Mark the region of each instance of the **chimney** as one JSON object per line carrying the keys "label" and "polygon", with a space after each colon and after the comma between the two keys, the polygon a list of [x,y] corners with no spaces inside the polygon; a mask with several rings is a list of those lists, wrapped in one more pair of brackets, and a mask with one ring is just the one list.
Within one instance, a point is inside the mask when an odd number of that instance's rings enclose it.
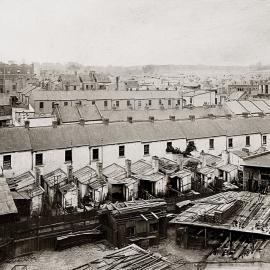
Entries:
{"label": "chimney", "polygon": [[195,121],[195,115],[189,115],[189,119],[192,121]]}
{"label": "chimney", "polygon": [[25,123],[24,121],[25,128],[29,129],[30,125],[30,121],[29,120],[25,120]]}
{"label": "chimney", "polygon": [[206,167],[207,166],[206,159],[204,152],[202,150],[201,155],[201,164],[202,168]]}
{"label": "chimney", "polygon": [[214,114],[208,114],[208,118],[212,119],[216,118]]}
{"label": "chimney", "polygon": [[229,119],[233,118],[232,117],[232,115],[230,114],[226,114],[226,118]]}
{"label": "chimney", "polygon": [[159,170],[159,158],[157,156],[153,156],[152,159],[152,165],[154,173],[157,173]]}
{"label": "chimney", "polygon": [[36,187],[39,187],[40,186],[40,182],[41,172],[39,167],[35,167],[35,183]]}
{"label": "chimney", "polygon": [[131,177],[131,160],[130,159],[126,159],[125,161],[126,171],[126,175],[128,178]]}
{"label": "chimney", "polygon": [[248,118],[249,116],[248,112],[243,112],[242,115],[244,118]]}
{"label": "chimney", "polygon": [[103,164],[101,162],[97,162],[97,176],[100,180],[102,177]]}
{"label": "chimney", "polygon": [[70,163],[68,166],[67,164],[67,174],[68,180],[67,178],[68,181],[66,182],[71,183],[73,180],[73,167]]}
{"label": "chimney", "polygon": [[82,127],[83,126],[85,125],[85,121],[84,118],[80,118],[79,123]]}
{"label": "chimney", "polygon": [[149,118],[150,122],[154,123],[154,116],[149,116]]}
{"label": "chimney", "polygon": [[133,118],[130,116],[128,116],[127,119],[128,122],[131,123],[133,122]]}
{"label": "chimney", "polygon": [[177,154],[177,164],[180,171],[183,170],[183,163],[184,159],[183,161],[183,155],[181,154]]}
{"label": "chimney", "polygon": [[175,116],[174,115],[170,115],[169,118],[171,121],[175,121]]}
{"label": "chimney", "polygon": [[52,121],[52,124],[53,128],[57,128],[57,121]]}
{"label": "chimney", "polygon": [[222,160],[224,163],[224,165],[227,165],[229,162],[229,155],[228,151],[224,150],[223,152],[222,150],[221,156]]}
{"label": "chimney", "polygon": [[263,117],[265,116],[265,113],[264,112],[260,112],[259,111],[258,116]]}
{"label": "chimney", "polygon": [[107,125],[109,124],[109,118],[103,118],[103,123]]}
{"label": "chimney", "polygon": [[119,81],[120,77],[118,76],[116,76],[116,90],[119,90]]}

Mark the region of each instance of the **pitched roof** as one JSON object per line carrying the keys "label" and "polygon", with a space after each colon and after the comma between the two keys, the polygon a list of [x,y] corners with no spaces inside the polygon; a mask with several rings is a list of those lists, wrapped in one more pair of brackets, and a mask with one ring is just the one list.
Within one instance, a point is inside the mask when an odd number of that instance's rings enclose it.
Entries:
{"label": "pitched roof", "polygon": [[7,183],[5,178],[1,177],[0,178],[0,216],[6,215],[9,214],[14,214],[18,213],[17,209]]}
{"label": "pitched roof", "polygon": [[243,163],[240,165],[247,166],[258,167],[262,167],[269,168],[270,166],[270,151],[268,151],[263,153],[257,154],[243,158]]}
{"label": "pitched roof", "polygon": [[126,176],[126,169],[121,166],[115,163],[112,164],[108,166],[103,169],[103,175],[108,178],[116,178],[120,179],[121,178],[125,178]]}
{"label": "pitched roof", "polygon": [[67,177],[66,173],[61,169],[59,168],[55,170],[49,173],[48,173],[43,177],[45,182],[50,186],[48,187],[52,187],[53,185],[58,183],[59,184],[64,182]]}
{"label": "pitched roof", "polygon": [[35,178],[32,172],[31,171],[27,171],[27,172],[21,174],[17,176],[12,179],[11,179],[14,185],[15,185],[15,189],[18,191],[32,189],[33,185],[35,182]]}
{"label": "pitched roof", "polygon": [[13,127],[11,128],[0,128],[0,153],[4,153],[17,152],[31,150],[31,145],[29,135],[29,131],[26,129],[22,127]]}
{"label": "pitched roof", "polygon": [[92,178],[96,177],[96,175],[97,175],[95,170],[89,166],[84,166],[86,167],[83,167],[73,173],[73,176],[78,179],[79,182],[85,184],[89,183]]}

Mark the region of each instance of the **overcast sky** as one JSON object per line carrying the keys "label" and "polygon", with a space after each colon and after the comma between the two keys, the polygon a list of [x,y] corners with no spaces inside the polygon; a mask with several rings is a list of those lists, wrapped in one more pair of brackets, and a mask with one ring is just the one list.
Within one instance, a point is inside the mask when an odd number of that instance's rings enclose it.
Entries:
{"label": "overcast sky", "polygon": [[270,65],[270,1],[266,0],[41,0],[0,0],[0,60],[7,61],[7,60],[24,61],[28,63],[32,61],[49,62],[63,62],[74,61],[89,65],[133,65],[156,64],[186,64],[247,65],[259,62]]}

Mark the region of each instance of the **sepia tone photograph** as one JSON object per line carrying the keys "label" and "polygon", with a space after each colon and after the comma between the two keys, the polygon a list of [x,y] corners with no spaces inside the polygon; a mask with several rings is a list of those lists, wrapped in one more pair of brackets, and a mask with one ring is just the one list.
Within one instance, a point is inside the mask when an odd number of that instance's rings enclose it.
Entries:
{"label": "sepia tone photograph", "polygon": [[270,270],[270,1],[264,0],[8,0],[0,0],[0,266],[1,270]]}

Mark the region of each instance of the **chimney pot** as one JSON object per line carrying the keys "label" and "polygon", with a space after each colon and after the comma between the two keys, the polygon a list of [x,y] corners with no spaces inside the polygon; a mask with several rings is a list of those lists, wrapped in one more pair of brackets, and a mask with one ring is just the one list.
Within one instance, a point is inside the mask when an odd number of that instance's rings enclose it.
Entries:
{"label": "chimney pot", "polygon": [[107,125],[109,124],[109,118],[103,118],[103,123]]}
{"label": "chimney pot", "polygon": [[30,121],[29,120],[25,120],[25,123],[24,121],[25,128],[29,129],[30,125]]}
{"label": "chimney pot", "polygon": [[157,173],[159,170],[159,158],[157,156],[153,156],[152,159],[152,165],[154,173]]}
{"label": "chimney pot", "polygon": [[57,121],[52,121],[52,124],[53,128],[57,128]]}
{"label": "chimney pot", "polygon": [[85,122],[84,118],[80,118],[79,123],[80,125],[84,126],[85,124]]}

